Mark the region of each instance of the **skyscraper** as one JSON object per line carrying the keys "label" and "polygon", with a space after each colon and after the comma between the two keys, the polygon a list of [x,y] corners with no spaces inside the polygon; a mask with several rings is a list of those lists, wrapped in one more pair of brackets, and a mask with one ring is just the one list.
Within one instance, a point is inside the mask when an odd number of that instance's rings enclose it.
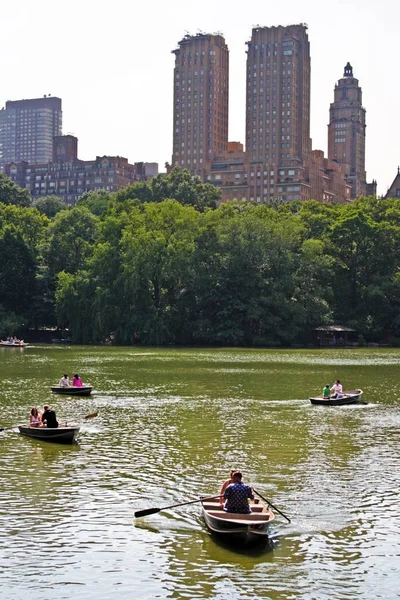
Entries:
{"label": "skyscraper", "polygon": [[367,189],[366,182],[365,159],[366,118],[366,111],[362,104],[362,91],[358,81],[353,75],[353,68],[348,62],[345,67],[343,76],[335,86],[334,95],[334,101],[330,106],[330,118],[328,128],[328,158],[343,165],[346,177],[351,186],[351,197],[356,198],[361,195],[365,195]]}
{"label": "skyscraper", "polygon": [[8,163],[25,161],[34,164],[51,162],[53,155],[53,137],[61,135],[62,121],[61,98],[45,96],[41,98],[6,102],[6,107],[0,111],[0,170]]}
{"label": "skyscraper", "polygon": [[228,141],[228,98],[229,76],[229,50],[221,34],[200,34],[195,36],[187,35],[178,43],[178,48],[173,51],[175,55],[174,83],[173,130],[173,147],[172,166],[179,166],[189,169],[193,175],[198,174],[203,180],[210,167],[213,154],[226,150]]}
{"label": "skyscraper", "polygon": [[[261,167],[257,173],[259,180],[253,184],[254,193],[251,198],[262,202],[270,198],[280,196],[283,200],[306,197],[309,193],[300,182],[304,177],[304,162],[311,153],[310,124],[310,79],[311,73],[309,44],[306,24],[285,26],[253,28],[251,39],[247,44],[246,141],[246,151],[250,162]],[[266,167],[261,174],[262,163]]]}

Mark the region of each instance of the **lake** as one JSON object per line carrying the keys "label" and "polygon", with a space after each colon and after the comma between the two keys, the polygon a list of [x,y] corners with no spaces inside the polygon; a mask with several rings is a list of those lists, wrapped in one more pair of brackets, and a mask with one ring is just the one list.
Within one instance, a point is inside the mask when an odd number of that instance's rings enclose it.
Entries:
{"label": "lake", "polygon": [[[16,428],[0,432],[0,597],[5,600],[117,599],[310,600],[399,599],[400,379],[400,350],[379,348],[302,350],[131,348],[34,345],[26,348],[0,348],[1,428],[28,422],[30,407],[51,403],[60,421],[83,423],[77,444],[70,447],[23,438]],[[171,509],[136,520],[133,512],[146,508],[168,506],[217,492],[232,468],[241,468],[245,480],[292,519],[290,524],[280,517],[274,522],[270,544],[262,549],[239,551],[217,542],[206,532],[198,503]],[[363,388],[365,405],[339,407],[313,407],[308,399],[339,378],[346,389]],[[65,373],[77,373],[95,388],[91,397],[52,396],[50,387]],[[84,416],[98,411],[96,418],[85,421]]]}

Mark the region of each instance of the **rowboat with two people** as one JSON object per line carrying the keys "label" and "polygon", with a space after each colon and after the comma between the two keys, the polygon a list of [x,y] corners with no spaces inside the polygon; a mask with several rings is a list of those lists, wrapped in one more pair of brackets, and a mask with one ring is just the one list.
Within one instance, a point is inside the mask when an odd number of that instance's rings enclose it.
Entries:
{"label": "rowboat with two people", "polygon": [[52,392],[56,394],[68,395],[87,396],[91,394],[92,390],[92,386],[83,383],[81,379],[77,373],[73,377],[72,385],[70,384],[70,380],[68,374],[64,374],[60,380],[58,385],[51,387]]}
{"label": "rowboat with two people", "polygon": [[25,436],[38,440],[49,442],[53,442],[65,444],[71,444],[75,443],[78,434],[80,430],[80,426],[61,426],[56,428],[52,428],[44,426],[39,427],[25,426],[19,425],[18,428],[20,433]]}
{"label": "rowboat with two people", "polygon": [[28,345],[29,344],[23,341],[25,340],[19,340],[15,338],[10,338],[6,340],[0,340],[0,346],[3,347],[9,347],[13,348],[18,347],[24,347]]}
{"label": "rowboat with two people", "polygon": [[364,390],[358,389],[356,390],[343,391],[343,393],[338,395],[328,396],[324,396],[322,395],[308,398],[313,405],[330,406],[337,406],[358,404],[363,403],[360,400]]}

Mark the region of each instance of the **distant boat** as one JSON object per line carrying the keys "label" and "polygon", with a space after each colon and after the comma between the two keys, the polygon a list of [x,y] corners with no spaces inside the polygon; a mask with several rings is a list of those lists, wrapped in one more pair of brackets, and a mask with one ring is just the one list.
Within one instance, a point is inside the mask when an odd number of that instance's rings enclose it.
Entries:
{"label": "distant boat", "polygon": [[56,394],[66,395],[89,396],[92,391],[92,386],[71,386],[67,387],[57,386],[52,386],[51,391]]}
{"label": "distant boat", "polygon": [[25,342],[21,340],[22,341],[12,342],[0,340],[0,346],[2,347],[6,347],[17,348],[24,347],[28,345],[29,344]]}
{"label": "distant boat", "polygon": [[53,338],[51,339],[52,343],[57,344],[66,344],[71,343],[71,340],[68,338]]}
{"label": "distant boat", "polygon": [[247,514],[226,512],[218,501],[207,501],[202,502],[203,517],[208,530],[222,539],[226,540],[234,544],[245,545],[249,545],[267,541],[270,525],[276,516],[263,500],[249,502],[252,513]]}
{"label": "distant boat", "polygon": [[52,428],[43,427],[17,426],[21,434],[28,437],[43,441],[67,444],[71,444],[75,442],[77,434],[79,433],[80,427],[76,426]]}
{"label": "distant boat", "polygon": [[324,398],[323,396],[311,397],[309,398],[312,405],[336,406],[358,404],[363,393],[364,392],[360,389],[356,390],[350,391],[344,391],[342,397],[336,398],[328,397],[330,398]]}

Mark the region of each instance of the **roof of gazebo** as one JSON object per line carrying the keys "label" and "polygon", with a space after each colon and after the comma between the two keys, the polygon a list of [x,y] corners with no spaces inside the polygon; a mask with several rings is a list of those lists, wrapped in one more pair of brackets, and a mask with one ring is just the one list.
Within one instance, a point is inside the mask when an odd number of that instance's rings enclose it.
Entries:
{"label": "roof of gazebo", "polygon": [[321,326],[314,329],[314,331],[321,331],[338,333],[343,332],[355,332],[356,330],[346,327],[339,325],[328,325],[326,326]]}

